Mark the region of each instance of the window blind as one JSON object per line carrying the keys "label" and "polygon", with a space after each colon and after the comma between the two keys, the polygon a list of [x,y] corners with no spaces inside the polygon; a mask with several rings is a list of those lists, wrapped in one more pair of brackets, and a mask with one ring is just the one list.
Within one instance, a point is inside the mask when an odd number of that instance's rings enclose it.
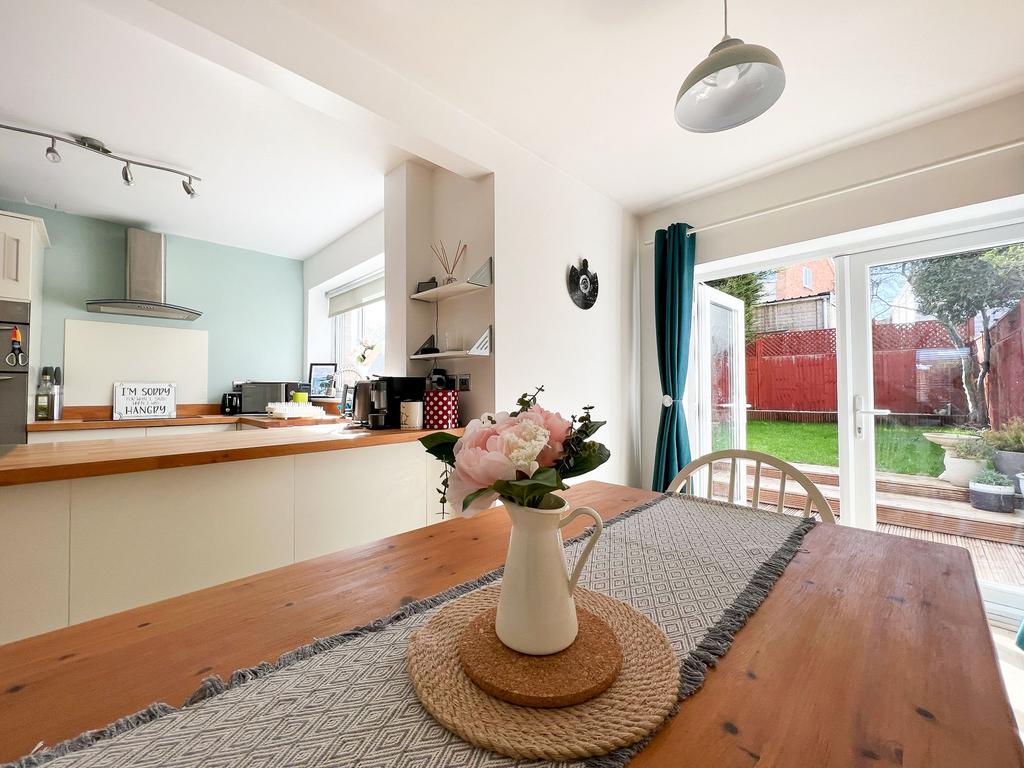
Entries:
{"label": "window blind", "polygon": [[366,282],[364,282],[329,296],[328,316],[333,317],[360,307],[375,300],[383,299],[385,291],[385,277],[381,276]]}

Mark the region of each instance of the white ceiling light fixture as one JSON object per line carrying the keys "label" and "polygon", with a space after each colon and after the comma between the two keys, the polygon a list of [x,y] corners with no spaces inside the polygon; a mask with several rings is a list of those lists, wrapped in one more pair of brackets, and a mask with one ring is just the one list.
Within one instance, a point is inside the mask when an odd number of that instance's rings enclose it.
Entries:
{"label": "white ceiling light fixture", "polygon": [[134,186],[134,179],[131,167],[133,165],[164,172],[183,177],[182,183],[188,198],[199,197],[193,183],[201,181],[201,177],[176,168],[129,158],[112,153],[102,141],[88,136],[76,136],[69,138],[46,132],[0,123],[0,129],[46,138],[50,140],[50,145],[45,152],[46,159],[54,163],[59,163],[62,159],[55,145],[60,142],[92,152],[124,164],[121,173],[122,182],[127,186]]}
{"label": "white ceiling light fixture", "polygon": [[728,0],[724,0],[725,12],[725,35],[705,59],[692,70],[679,90],[675,106],[675,119],[680,126],[692,132],[705,133],[727,130],[749,122],[769,109],[780,98],[785,86],[785,74],[779,57],[770,49],[728,36]]}
{"label": "white ceiling light fixture", "polygon": [[46,149],[45,154],[48,161],[55,163],[59,163],[62,159],[56,147],[56,140],[52,138],[50,147]]}

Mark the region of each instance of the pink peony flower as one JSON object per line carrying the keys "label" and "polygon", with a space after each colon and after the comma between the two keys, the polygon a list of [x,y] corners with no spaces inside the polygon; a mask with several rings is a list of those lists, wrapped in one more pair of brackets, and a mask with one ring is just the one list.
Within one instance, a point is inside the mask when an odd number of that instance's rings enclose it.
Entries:
{"label": "pink peony flower", "polygon": [[470,516],[476,512],[489,507],[497,497],[497,494],[486,494],[476,499],[467,510],[463,511],[463,500],[470,494],[480,489],[488,487],[498,480],[515,480],[517,471],[511,460],[500,451],[490,451],[480,447],[464,447],[458,452],[455,468],[450,477],[447,497],[456,514]]}
{"label": "pink peony flower", "polygon": [[542,425],[549,433],[548,445],[538,456],[537,460],[541,467],[552,467],[564,456],[564,444],[567,438],[571,425],[570,421],[555,412],[548,411],[539,406],[535,406],[528,413],[539,417]]}
{"label": "pink peony flower", "polygon": [[505,412],[484,415],[471,421],[454,447],[455,467],[450,477],[447,496],[456,514],[470,515],[491,505],[497,497],[497,493],[488,493],[477,498],[465,512],[461,506],[467,496],[500,480],[514,480],[519,472],[529,477],[540,467],[552,467],[564,456],[564,446],[571,424],[559,414],[535,407],[514,417]]}

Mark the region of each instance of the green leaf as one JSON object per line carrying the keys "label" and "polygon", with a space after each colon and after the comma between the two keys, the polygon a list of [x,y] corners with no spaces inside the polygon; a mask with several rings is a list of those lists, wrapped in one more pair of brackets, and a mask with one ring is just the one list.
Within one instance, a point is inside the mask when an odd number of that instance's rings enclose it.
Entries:
{"label": "green leaf", "polygon": [[564,479],[578,476],[592,471],[610,459],[610,452],[607,447],[602,444],[594,442],[590,442],[585,444],[572,463],[561,467],[561,477]]}
{"label": "green leaf", "polygon": [[449,465],[454,465],[455,460],[454,453],[454,447],[459,438],[456,436],[446,432],[435,432],[418,439],[429,454]]}
{"label": "green leaf", "polygon": [[473,502],[482,495],[493,492],[497,489],[492,486],[480,489],[469,494],[464,499],[462,505],[463,511],[466,511]]}

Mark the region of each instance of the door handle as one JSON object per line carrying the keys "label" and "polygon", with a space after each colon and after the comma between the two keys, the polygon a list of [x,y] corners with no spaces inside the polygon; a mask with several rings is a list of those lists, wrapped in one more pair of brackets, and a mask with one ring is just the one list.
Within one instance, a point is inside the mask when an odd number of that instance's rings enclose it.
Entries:
{"label": "door handle", "polygon": [[11,376],[0,376],[0,381],[5,381],[13,379],[13,377]]}
{"label": "door handle", "polygon": [[870,416],[887,416],[891,415],[891,410],[887,409],[864,409],[865,399],[863,395],[856,395],[854,399],[855,423],[855,436],[859,439],[863,439],[864,435],[864,418]]}

